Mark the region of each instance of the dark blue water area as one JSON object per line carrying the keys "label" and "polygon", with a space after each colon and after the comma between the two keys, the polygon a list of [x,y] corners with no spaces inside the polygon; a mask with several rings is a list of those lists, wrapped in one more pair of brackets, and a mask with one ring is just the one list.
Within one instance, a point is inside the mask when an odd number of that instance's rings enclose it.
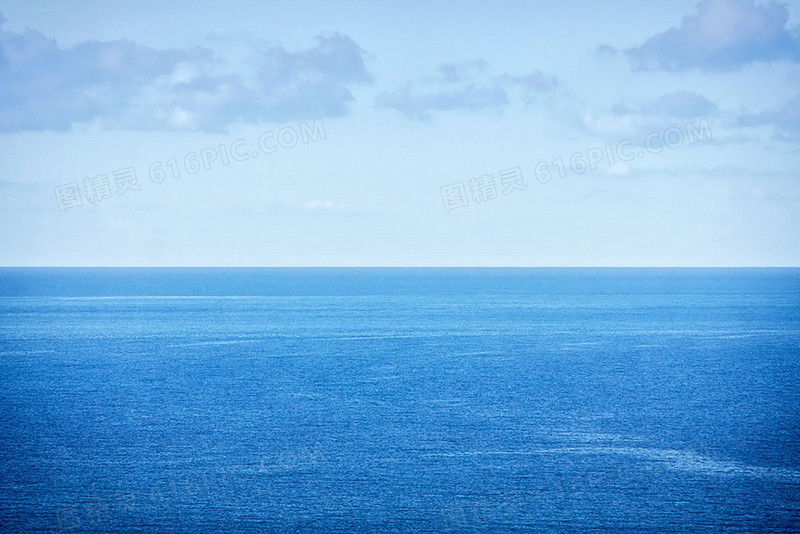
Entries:
{"label": "dark blue water area", "polygon": [[0,269],[0,532],[800,532],[800,269]]}

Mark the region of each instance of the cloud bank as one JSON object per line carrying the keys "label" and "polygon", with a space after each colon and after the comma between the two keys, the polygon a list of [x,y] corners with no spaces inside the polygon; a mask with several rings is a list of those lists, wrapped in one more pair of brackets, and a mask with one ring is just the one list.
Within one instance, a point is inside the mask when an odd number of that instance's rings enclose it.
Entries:
{"label": "cloud bank", "polygon": [[316,37],[312,47],[295,51],[274,46],[263,53],[256,72],[246,78],[239,73],[220,72],[221,62],[206,48],[176,48],[159,50],[125,39],[114,41],[88,41],[66,48],[41,33],[31,30],[19,33],[2,29],[5,20],[0,14],[0,133],[46,130],[65,131],[80,123],[94,122],[111,129],[224,131],[230,124],[238,122],[278,122],[295,119],[342,116],[348,112],[348,105],[353,99],[349,86],[371,80],[363,59],[364,52],[347,36],[335,34]]}
{"label": "cloud bank", "polygon": [[697,12],[691,16],[684,17],[680,25],[653,36],[639,46],[625,50],[634,71],[685,71],[695,69],[705,71],[729,71],[754,62],[768,62],[782,60],[796,62],[800,59],[800,33],[797,28],[787,28],[786,24],[789,17],[786,6],[775,2],[761,5],[754,4],[752,0],[702,0],[697,7]]}

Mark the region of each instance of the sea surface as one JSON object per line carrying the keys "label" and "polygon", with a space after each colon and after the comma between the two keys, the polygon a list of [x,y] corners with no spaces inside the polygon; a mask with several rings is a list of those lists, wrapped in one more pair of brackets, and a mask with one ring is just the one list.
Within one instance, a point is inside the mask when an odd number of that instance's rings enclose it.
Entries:
{"label": "sea surface", "polygon": [[800,269],[24,269],[0,268],[0,532],[321,532],[615,532],[800,532]]}

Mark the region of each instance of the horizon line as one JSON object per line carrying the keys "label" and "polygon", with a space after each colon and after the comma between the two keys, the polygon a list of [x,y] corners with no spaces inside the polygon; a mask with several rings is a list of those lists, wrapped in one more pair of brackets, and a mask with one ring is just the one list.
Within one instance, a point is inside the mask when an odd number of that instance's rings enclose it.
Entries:
{"label": "horizon line", "polygon": [[347,266],[335,265],[0,265],[0,269],[799,269],[800,265],[528,265],[380,265],[351,265]]}

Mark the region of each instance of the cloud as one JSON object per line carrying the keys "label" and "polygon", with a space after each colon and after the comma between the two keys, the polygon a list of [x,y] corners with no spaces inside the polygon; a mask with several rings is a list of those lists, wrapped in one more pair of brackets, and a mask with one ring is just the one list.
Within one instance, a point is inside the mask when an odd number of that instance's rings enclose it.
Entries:
{"label": "cloud", "polygon": [[331,201],[310,200],[305,202],[303,206],[304,210],[323,210],[342,209],[342,206]]}
{"label": "cloud", "polygon": [[779,180],[794,180],[797,175],[796,171],[783,169],[779,170],[769,169],[757,166],[750,168],[729,164],[722,164],[704,167],[696,164],[686,166],[682,165],[669,167],[660,166],[641,168],[631,168],[632,174],[638,177],[662,177],[677,176],[692,177],[696,176],[715,179],[747,179],[756,177],[760,179]]}
{"label": "cloud", "polygon": [[110,42],[88,41],[67,49],[59,47],[56,42],[35,31],[17,33],[0,30],[0,132],[49,129],[54,130],[68,130],[73,122],[83,122],[124,107],[146,83],[155,78],[170,74],[178,64],[207,61],[209,53],[203,49],[180,50],[176,49],[156,50],[125,40]]}
{"label": "cloud", "polygon": [[438,69],[438,71],[444,81],[449,83],[462,82],[471,80],[474,74],[482,72],[487,68],[488,64],[485,60],[479,59],[460,63],[443,63]]}
{"label": "cloud", "polygon": [[354,99],[347,86],[352,83],[364,83],[372,81],[363,61],[363,52],[352,39],[339,33],[317,38],[315,47],[297,52],[289,52],[280,47],[271,48],[266,53],[259,73],[260,99],[268,116],[282,120],[302,114],[308,117],[345,115],[347,109],[346,104]]}
{"label": "cloud", "polygon": [[631,61],[633,70],[640,71],[683,71],[695,69],[709,71],[722,71],[733,70],[750,63],[784,60],[795,61],[800,60],[800,41],[796,27],[789,30],[786,26],[789,16],[785,5],[773,2],[763,5],[755,5],[752,0],[703,0],[698,3],[696,14],[684,17],[679,27],[671,28],[650,38],[640,46],[625,51]]}
{"label": "cloud", "polygon": [[554,89],[558,86],[558,82],[556,78],[545,74],[539,70],[535,70],[528,74],[523,76],[515,76],[507,74],[501,78],[505,82],[522,87],[526,103],[530,103],[540,94]]}
{"label": "cloud", "polygon": [[[507,73],[501,76],[480,76],[481,82],[475,81],[489,66],[483,59],[462,63],[444,63],[438,68],[439,76],[433,79],[426,90],[417,90],[415,84],[410,83],[394,91],[381,93],[376,98],[376,105],[396,109],[408,117],[423,120],[429,120],[432,112],[457,110],[476,111],[493,108],[500,109],[511,103],[506,89],[521,87],[527,104],[537,95],[557,87],[558,83],[555,77],[549,76],[537,69],[526,75],[518,76]],[[453,86],[460,83],[460,87],[455,90]]]}
{"label": "cloud", "polygon": [[397,90],[391,93],[383,93],[376,98],[379,105],[396,109],[408,117],[425,120],[430,119],[430,111],[461,110],[474,111],[489,108],[498,109],[508,104],[508,96],[502,88],[496,86],[490,87],[479,87],[471,84],[462,89],[420,94],[413,94],[408,87]]}
{"label": "cloud", "polygon": [[89,41],[65,48],[41,33],[31,30],[20,33],[2,30],[4,19],[0,14],[0,133],[46,130],[66,131],[75,124],[94,122],[111,129],[221,131],[234,122],[266,122],[345,115],[353,98],[348,85],[368,82],[370,78],[363,61],[363,51],[348,37],[338,34],[318,37],[312,47],[297,52],[275,47],[266,50],[255,73],[248,78],[239,73],[217,72],[222,65],[207,48],[157,50],[125,39],[114,41]]}
{"label": "cloud", "polygon": [[706,117],[717,112],[718,108],[713,102],[698,94],[687,91],[677,91],[659,97],[654,100],[644,102],[637,106],[632,107],[623,103],[615,105],[611,110],[618,115],[627,115],[640,114],[678,118],[687,118]]}
{"label": "cloud", "polygon": [[774,127],[776,131],[775,140],[796,141],[800,140],[800,94],[799,94],[779,107],[757,113],[749,113],[741,115],[738,119],[738,125],[743,126],[759,126],[770,125]]}
{"label": "cloud", "polygon": [[606,44],[598,45],[595,50],[595,54],[601,56],[605,55],[616,56],[618,52],[615,48],[611,46]]}

